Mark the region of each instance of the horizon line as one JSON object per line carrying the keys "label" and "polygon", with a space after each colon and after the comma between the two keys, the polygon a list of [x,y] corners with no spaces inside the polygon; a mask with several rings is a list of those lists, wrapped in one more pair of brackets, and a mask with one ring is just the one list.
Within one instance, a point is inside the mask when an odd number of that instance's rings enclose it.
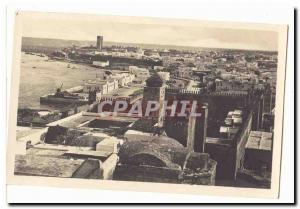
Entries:
{"label": "horizon line", "polygon": [[[205,49],[215,49],[232,50],[251,51],[272,52],[277,52],[278,54],[278,50],[257,49],[250,49],[232,48],[219,48],[213,47],[195,46],[177,45],[163,44],[147,43],[143,43],[125,42],[107,41],[106,42],[122,44],[133,44],[137,45],[141,44],[146,45],[153,45],[164,46],[183,47],[198,49],[202,48]],[[90,41],[98,42],[95,40],[78,40],[72,39],[54,38],[38,37],[28,36],[22,36],[22,40],[23,38],[27,38],[46,39],[50,39],[68,41],[75,41],[79,42]],[[103,40],[103,44],[105,47],[105,43]]]}

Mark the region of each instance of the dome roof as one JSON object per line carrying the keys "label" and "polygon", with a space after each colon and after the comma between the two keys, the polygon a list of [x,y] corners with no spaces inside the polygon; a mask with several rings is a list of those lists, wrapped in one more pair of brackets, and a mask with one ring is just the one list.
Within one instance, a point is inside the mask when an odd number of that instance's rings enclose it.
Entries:
{"label": "dome roof", "polygon": [[[181,169],[184,160],[187,152],[185,148],[179,143],[175,140],[167,137],[163,137],[163,139],[143,140],[134,140],[125,142],[119,151],[120,163],[126,164],[137,165],[146,165],[160,167],[166,167],[174,169]],[[180,157],[183,160],[176,159]]]}
{"label": "dome roof", "polygon": [[154,73],[153,75],[146,80],[146,85],[149,87],[161,87],[163,86],[165,82],[163,78],[157,73]]}

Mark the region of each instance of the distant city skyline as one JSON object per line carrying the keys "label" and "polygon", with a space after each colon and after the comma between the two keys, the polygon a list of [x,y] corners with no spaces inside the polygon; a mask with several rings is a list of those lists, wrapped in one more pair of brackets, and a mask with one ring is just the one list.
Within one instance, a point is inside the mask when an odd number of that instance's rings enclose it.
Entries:
{"label": "distant city skyline", "polygon": [[132,17],[110,16],[100,16],[92,15],[88,16],[53,13],[34,13],[34,15],[25,15],[22,27],[22,37],[48,38],[87,41],[95,41],[98,34],[104,37],[104,42],[110,42],[140,44],[168,45],[194,47],[215,48],[277,51],[278,45],[278,33],[267,29],[263,30],[257,30],[229,28],[225,28],[225,26],[212,27],[200,21],[154,18]]}

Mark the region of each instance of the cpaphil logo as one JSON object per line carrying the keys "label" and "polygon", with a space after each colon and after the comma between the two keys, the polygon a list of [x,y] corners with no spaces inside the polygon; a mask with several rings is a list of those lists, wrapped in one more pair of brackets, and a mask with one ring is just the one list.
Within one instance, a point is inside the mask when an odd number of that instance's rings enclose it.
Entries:
{"label": "cpaphil logo", "polygon": [[196,117],[201,117],[201,109],[197,101],[193,100],[193,101],[186,100],[162,101],[163,102],[155,101],[149,101],[145,102],[141,101],[137,101],[132,104],[128,104],[128,102],[123,100],[111,101],[113,100],[106,100],[98,103],[97,112],[102,116],[116,116],[121,113],[123,114],[127,114],[127,116],[146,117],[164,116],[175,117],[185,117],[189,116]]}

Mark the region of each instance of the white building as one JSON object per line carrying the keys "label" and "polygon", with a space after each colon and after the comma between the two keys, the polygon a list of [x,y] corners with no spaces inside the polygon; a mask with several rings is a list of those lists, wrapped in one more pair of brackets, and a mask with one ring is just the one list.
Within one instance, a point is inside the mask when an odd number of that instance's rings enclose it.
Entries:
{"label": "white building", "polygon": [[134,80],[139,83],[143,83],[146,79],[150,77],[150,75],[149,70],[145,68],[141,68],[136,66],[129,66],[129,72],[135,75],[135,79]]}
{"label": "white building", "polygon": [[158,72],[158,75],[166,81],[169,81],[170,79],[170,73],[168,72]]}
{"label": "white building", "polygon": [[118,74],[111,75],[110,78],[112,79],[116,79],[118,81],[118,85],[123,87],[124,86],[129,85],[127,84],[132,83],[135,77],[135,75],[134,74],[124,73],[116,73]]}
{"label": "white building", "polygon": [[110,80],[112,81],[107,81],[107,93],[108,93],[116,89],[118,89],[118,81],[115,79]]}
{"label": "white building", "polygon": [[109,66],[109,61],[103,62],[105,61],[93,61],[92,65],[94,66],[101,67],[105,67]]}
{"label": "white building", "polygon": [[88,82],[84,84],[83,92],[86,93],[90,93],[88,92],[93,91],[95,90],[101,92],[102,94],[106,94],[116,89],[118,89],[118,80],[114,79],[110,80],[104,80],[102,81],[98,80],[92,81],[88,81]]}
{"label": "white building", "polygon": [[154,70],[158,71],[163,70],[166,68],[163,66],[154,66]]}

